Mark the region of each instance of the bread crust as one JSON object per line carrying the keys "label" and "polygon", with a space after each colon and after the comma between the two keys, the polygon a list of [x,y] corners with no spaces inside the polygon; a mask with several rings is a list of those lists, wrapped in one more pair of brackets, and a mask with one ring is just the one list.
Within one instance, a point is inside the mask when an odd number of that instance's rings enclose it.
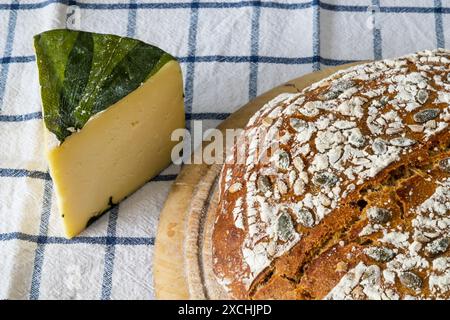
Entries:
{"label": "bread crust", "polygon": [[[379,299],[450,298],[450,149],[450,136],[448,128],[450,121],[450,51],[437,50],[422,52],[396,59],[373,62],[341,71],[295,94],[281,95],[267,104],[251,118],[232,156],[223,167],[219,182],[219,202],[212,237],[213,270],[218,280],[234,299]],[[267,162],[260,162],[262,151],[267,152]],[[236,163],[242,154],[244,163]],[[271,147],[278,141],[278,149]]]}

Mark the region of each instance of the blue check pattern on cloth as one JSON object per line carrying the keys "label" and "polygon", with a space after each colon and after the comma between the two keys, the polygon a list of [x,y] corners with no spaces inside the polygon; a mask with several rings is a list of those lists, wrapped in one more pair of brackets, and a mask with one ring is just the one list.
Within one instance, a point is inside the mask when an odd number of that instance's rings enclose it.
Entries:
{"label": "blue check pattern on cloth", "polygon": [[202,1],[192,0],[164,1],[112,0],[106,1],[17,0],[0,2],[0,299],[150,299],[154,297],[152,274],[152,258],[159,213],[179,168],[171,166],[103,217],[78,237],[68,240],[63,237],[52,183],[43,154],[42,129],[37,73],[32,45],[32,35],[46,30],[66,27],[67,6],[78,6],[80,14],[80,28],[84,30],[130,36],[155,44],[177,56],[181,63],[184,75],[186,114],[189,128],[192,120],[203,120],[203,129],[214,127],[244,103],[274,86],[312,71],[353,61],[393,57],[424,49],[449,46],[450,1],[444,0],[388,1],[384,0],[304,1]]}

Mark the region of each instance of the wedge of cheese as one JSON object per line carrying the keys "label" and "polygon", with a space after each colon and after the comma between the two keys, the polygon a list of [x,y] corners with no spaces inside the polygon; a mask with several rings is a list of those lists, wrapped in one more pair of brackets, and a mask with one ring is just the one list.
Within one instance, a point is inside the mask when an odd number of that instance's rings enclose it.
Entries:
{"label": "wedge of cheese", "polygon": [[66,30],[51,30],[35,36],[34,40],[41,90],[43,117],[46,135],[46,152],[66,236],[71,239],[85,229],[91,220],[108,210],[168,166],[172,147],[177,143],[170,140],[172,131],[185,126],[181,69],[177,61],[170,55],[158,48],[134,39],[108,35]]}

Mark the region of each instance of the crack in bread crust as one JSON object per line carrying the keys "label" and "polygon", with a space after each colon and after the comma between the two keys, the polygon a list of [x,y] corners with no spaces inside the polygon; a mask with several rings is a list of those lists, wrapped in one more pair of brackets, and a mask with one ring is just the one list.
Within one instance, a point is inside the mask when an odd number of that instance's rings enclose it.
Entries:
{"label": "crack in bread crust", "polygon": [[[417,178],[421,178],[423,174],[427,175],[426,171],[420,169],[423,165],[430,164],[436,165],[438,161],[442,156],[418,165],[412,164],[410,169],[418,169],[418,172],[411,175],[405,174],[397,178],[395,186],[385,186],[383,181],[378,182],[383,186],[380,190],[369,193],[369,195],[363,197],[368,203],[366,207],[379,205],[379,200],[386,195],[393,200],[392,206],[398,207],[398,222],[406,226],[415,216],[406,216],[404,208],[405,204],[403,199],[398,196],[397,191],[402,188],[405,181],[410,181]],[[354,230],[348,230],[345,234],[335,241],[326,249],[310,261],[309,264],[320,264],[322,259],[327,259],[327,255],[331,255],[339,257],[340,261],[344,261],[345,254],[333,252],[339,244],[340,241],[343,241],[343,246],[350,247],[358,247],[359,252],[365,248],[371,247],[373,245],[383,245],[377,236],[360,236],[359,233],[355,234]],[[337,284],[337,280],[341,277],[337,277],[330,282],[328,286],[318,285],[312,282],[308,283],[308,279],[303,278],[300,285],[302,289],[308,291],[310,296],[315,296],[322,298]],[[356,228],[355,230],[360,231],[368,224],[367,215],[361,215],[360,220],[346,229]],[[444,157],[450,157],[449,151],[443,153]],[[370,259],[361,259],[366,263],[371,263]],[[331,270],[329,272],[341,273],[342,271]],[[439,177],[449,177],[449,175],[443,175]],[[351,269],[348,265],[345,269]],[[372,198],[369,201],[368,196]],[[352,261],[358,261],[356,258]],[[380,266],[384,266],[381,262]],[[352,264],[353,268],[356,265]],[[323,273],[323,268],[320,269]]]}
{"label": "crack in bread crust", "polygon": [[[270,281],[270,277],[277,276],[287,279],[295,284],[294,290],[299,292],[294,295],[303,299],[309,299],[322,298],[336,285],[339,278],[339,274],[331,280],[328,286],[320,285],[307,279],[303,278],[305,274],[308,275],[308,268],[311,264],[320,263],[342,242],[346,246],[362,248],[374,244],[377,238],[363,238],[355,234],[354,227],[358,230],[363,226],[367,225],[367,217],[361,214],[362,210],[370,205],[374,202],[366,199],[367,195],[362,194],[368,192],[362,188],[355,193],[355,197],[365,200],[366,204],[363,208],[356,209],[356,204],[348,203],[347,208],[343,208],[350,219],[345,225],[339,225],[340,229],[333,229],[327,226],[326,220],[316,228],[323,228],[330,231],[326,238],[322,237],[311,250],[307,259],[299,266],[299,270],[294,274],[277,274],[273,268],[269,275],[265,276],[263,281],[257,285],[260,288]],[[397,171],[405,165],[399,164],[391,170],[381,179],[377,179],[376,184],[378,184],[383,188],[370,192],[375,194],[380,193],[389,194],[385,189],[397,190],[405,179],[410,179],[427,173],[420,168],[426,167],[430,164],[436,166],[438,161],[443,157],[450,157],[448,150],[442,149],[442,154],[438,155],[419,163],[412,163],[409,170],[402,170],[401,175]],[[398,195],[394,191],[393,198],[399,201],[400,206],[396,203],[400,213],[400,216],[403,220],[403,204],[402,200],[398,200]],[[267,296],[255,294],[258,288],[252,288],[249,294],[249,298],[269,298]],[[333,221],[334,215],[342,213],[338,212],[330,214],[329,219]],[[395,185],[390,180],[393,175],[395,176]],[[407,171],[413,171],[417,170],[419,171],[412,174]],[[364,188],[370,190],[370,184]],[[341,252],[335,255],[342,256]],[[302,242],[297,245],[302,247]],[[284,258],[278,258],[279,261]]]}
{"label": "crack in bread crust", "polygon": [[[393,283],[388,258],[399,264],[403,264],[411,249],[417,262],[422,258],[414,249],[404,248],[408,231],[419,232],[410,225],[417,215],[403,198],[416,202],[423,197],[419,188],[412,195],[398,194],[398,190],[405,190],[404,180],[422,184],[430,195],[449,174],[436,161],[448,158],[450,110],[450,52],[441,50],[424,52],[397,59],[371,63],[341,71],[305,89],[300,94],[285,94],[268,103],[250,120],[243,135],[247,140],[236,147],[234,157],[241,151],[245,156],[245,164],[234,164],[230,160],[224,165],[219,183],[220,199],[213,234],[213,266],[217,278],[234,298],[270,298],[311,299],[324,298],[337,285],[335,297],[342,296],[342,287],[349,285],[352,274],[356,278],[370,271],[377,275],[376,281],[386,286],[367,287],[359,284],[352,298],[394,297],[446,297],[446,293],[424,287],[412,292],[411,283],[428,285],[428,278],[432,279],[430,286],[443,290],[446,279],[442,275],[403,268],[402,274],[394,275]],[[260,143],[270,159],[270,163],[259,163],[255,147]],[[261,128],[268,128],[268,134],[264,137],[259,133]],[[274,141],[281,142],[278,149],[271,149]],[[409,230],[390,230],[393,225]],[[427,260],[428,266],[421,269],[431,268],[432,260]],[[238,181],[240,188],[229,188]],[[444,246],[445,239],[433,246]],[[379,275],[385,270],[388,278]]]}

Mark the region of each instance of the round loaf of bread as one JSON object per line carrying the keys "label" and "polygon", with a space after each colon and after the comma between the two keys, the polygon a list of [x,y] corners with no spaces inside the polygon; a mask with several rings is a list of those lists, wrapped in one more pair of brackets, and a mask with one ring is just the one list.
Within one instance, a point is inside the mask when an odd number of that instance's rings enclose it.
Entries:
{"label": "round loaf of bread", "polygon": [[219,199],[212,239],[213,270],[218,281],[232,298],[251,299],[405,299],[450,298],[450,136],[448,128],[450,121],[450,51],[439,50],[425,51],[396,59],[372,62],[341,71],[295,94],[283,94],[268,103],[251,118],[233,152],[224,165],[219,182]]}

